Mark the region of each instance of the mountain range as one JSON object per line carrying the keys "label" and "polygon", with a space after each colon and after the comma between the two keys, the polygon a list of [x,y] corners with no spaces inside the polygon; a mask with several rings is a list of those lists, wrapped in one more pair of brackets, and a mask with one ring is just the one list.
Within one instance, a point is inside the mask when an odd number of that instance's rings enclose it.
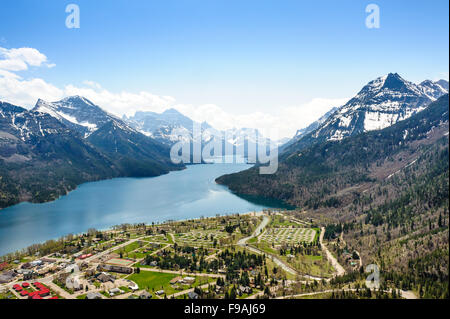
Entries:
{"label": "mountain range", "polygon": [[183,165],[176,165],[171,162],[169,148],[153,139],[133,129],[120,119],[109,114],[83,97],[75,96],[51,103],[39,100],[34,108],[30,110],[0,101],[0,208],[26,200],[37,202],[52,200],[68,192],[83,182],[123,176],[134,177],[155,176],[167,173],[172,170],[182,169]]}
{"label": "mountain range", "polygon": [[[155,176],[183,168],[184,164],[176,165],[169,159],[170,147],[184,137],[188,143],[201,139],[203,145],[216,137],[221,138],[226,137],[222,145],[224,149],[239,149],[245,147],[260,147],[261,137],[257,130],[242,128],[220,131],[205,122],[197,123],[174,109],[169,109],[162,113],[138,112],[132,117],[117,118],[82,96],[71,96],[55,102],[49,102],[39,99],[31,110],[0,101],[0,208],[25,200],[39,202],[51,200],[73,189],[83,182],[123,176]],[[281,171],[269,179],[275,180],[283,171],[283,166],[293,154],[299,154],[317,144],[328,142],[337,142],[375,130],[389,127],[422,111],[430,104],[448,91],[448,82],[443,80],[434,82],[427,80],[419,84],[408,82],[393,72],[368,83],[355,97],[339,108],[334,108],[306,128],[298,130],[294,138],[282,146],[280,155]],[[228,177],[218,178],[219,182],[229,184],[231,190],[248,192],[247,185],[253,185],[252,193],[257,193],[263,185],[271,185],[266,180],[262,183],[257,175],[254,181],[249,180],[239,186]],[[275,187],[268,193],[274,197],[289,200],[289,193]],[[193,136],[192,129],[194,124],[201,128],[201,136]],[[284,188],[291,189],[292,185],[284,183]],[[254,138],[254,133],[259,134],[259,141]],[[280,142],[271,141],[271,147]],[[410,134],[408,130],[402,134]],[[242,177],[248,172],[242,172]]]}
{"label": "mountain range", "polygon": [[288,153],[295,149],[304,149],[315,143],[327,141],[336,141],[362,133],[385,128],[405,119],[422,110],[429,104],[448,92],[448,82],[444,80],[434,81],[426,80],[419,84],[415,84],[404,79],[396,73],[389,73],[370,82],[361,89],[359,93],[344,105],[327,114],[323,118],[313,125],[312,129],[293,138],[285,148]]}
{"label": "mountain range", "polygon": [[[171,146],[177,142],[181,141],[189,143],[197,142],[201,142],[203,147],[212,140],[221,141],[223,153],[227,148],[235,151],[244,150],[242,156],[248,157],[247,148],[256,149],[262,145],[266,145],[266,138],[257,129],[249,128],[233,128],[225,130],[217,130],[206,122],[201,123],[194,121],[173,108],[160,113],[138,111],[135,115],[130,117],[124,116],[123,119],[126,123],[138,131],[166,145]],[[202,132],[195,137],[193,131],[194,125]],[[267,139],[272,147],[278,146],[279,142]]]}
{"label": "mountain range", "polygon": [[[249,195],[266,196],[285,201],[294,206],[311,206],[318,207],[337,195],[346,194],[345,190],[371,181],[373,174],[377,175],[382,166],[387,173],[392,169],[383,166],[384,162],[402,149],[411,153],[404,157],[412,158],[417,151],[413,145],[427,136],[413,134],[414,130],[439,132],[441,137],[448,133],[448,81],[425,81],[417,85],[403,79],[397,74],[391,73],[368,83],[356,96],[333,112],[310,132],[298,136],[285,145],[280,153],[278,171],[272,175],[260,175],[257,166],[245,171],[219,177],[216,181],[227,186],[235,193]],[[431,116],[437,116],[432,121]],[[436,108],[440,110],[433,113]],[[397,163],[399,167],[403,164]]]}

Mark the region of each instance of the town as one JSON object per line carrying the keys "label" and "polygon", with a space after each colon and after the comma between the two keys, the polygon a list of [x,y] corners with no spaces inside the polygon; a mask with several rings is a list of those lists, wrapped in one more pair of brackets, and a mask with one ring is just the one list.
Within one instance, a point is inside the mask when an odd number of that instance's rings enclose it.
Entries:
{"label": "town", "polygon": [[[325,227],[320,227],[310,218],[301,218],[299,212],[264,210],[266,211],[169,222],[149,225],[145,224],[121,225],[105,231],[91,229],[80,235],[69,235],[63,238],[31,246],[22,251],[3,256],[0,262],[0,299],[11,299],[233,299],[286,298],[335,297],[338,293],[356,294],[360,297],[374,297],[378,294],[387,294],[391,297],[401,296],[399,291],[384,288],[374,292],[364,286],[364,277],[361,273],[362,263],[357,252],[340,254],[345,262],[345,270],[323,242]],[[333,238],[327,246],[336,247],[336,242]]]}

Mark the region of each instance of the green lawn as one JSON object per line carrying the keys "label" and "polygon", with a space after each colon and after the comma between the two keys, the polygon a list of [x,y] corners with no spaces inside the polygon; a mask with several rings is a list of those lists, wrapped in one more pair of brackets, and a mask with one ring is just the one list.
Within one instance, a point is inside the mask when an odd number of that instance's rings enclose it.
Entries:
{"label": "green lawn", "polygon": [[176,291],[170,286],[170,280],[178,276],[177,274],[164,273],[149,271],[142,271],[138,274],[134,274],[130,275],[127,279],[134,281],[138,285],[140,289],[146,289],[150,291],[157,291],[163,289],[167,294],[171,294]]}
{"label": "green lawn", "polygon": [[141,247],[138,241],[134,242],[125,246],[114,251],[114,253],[119,254],[122,250],[125,254],[128,253],[129,253]]}
{"label": "green lawn", "polygon": [[[168,295],[184,290],[191,288],[187,285],[183,285],[181,288],[183,290],[177,290],[173,288],[170,284],[170,280],[181,275],[175,274],[165,273],[150,271],[142,271],[138,274],[134,273],[126,278],[133,281],[138,285],[140,289],[146,289],[153,294],[153,292],[163,289],[167,295]],[[205,276],[195,276],[196,279],[192,286],[197,286],[205,284],[214,280],[215,279]]]}
{"label": "green lawn", "polygon": [[296,227],[305,227],[301,224],[291,220],[287,217],[276,215],[277,216],[273,216],[270,225],[272,227],[287,227],[291,226]]}

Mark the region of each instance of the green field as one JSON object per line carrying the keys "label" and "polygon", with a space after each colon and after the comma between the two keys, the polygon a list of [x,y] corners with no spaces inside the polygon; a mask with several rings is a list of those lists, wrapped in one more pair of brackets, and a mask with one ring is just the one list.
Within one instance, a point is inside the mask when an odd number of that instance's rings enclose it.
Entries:
{"label": "green field", "polygon": [[143,240],[151,242],[162,243],[167,243],[169,242],[168,238],[164,235],[160,234],[155,234],[157,235],[146,236],[148,237],[143,238]]}
{"label": "green field", "polygon": [[[174,274],[150,271],[142,271],[138,274],[132,274],[126,278],[133,281],[138,285],[140,289],[147,289],[151,293],[163,289],[168,296],[181,290],[174,289],[170,284],[170,280],[181,275]],[[195,286],[207,283],[212,281],[212,279],[208,277],[196,277],[195,276],[196,280],[192,286]],[[188,289],[191,287],[186,285],[182,287],[183,290]]]}
{"label": "green field", "polygon": [[135,241],[137,242],[134,242],[118,249],[113,252],[119,255],[121,251],[122,252],[126,254],[127,253],[129,253],[137,249],[137,248],[145,246],[146,243],[144,242],[139,243],[139,241]]}
{"label": "green field", "polygon": [[163,289],[167,295],[176,292],[170,285],[170,280],[178,276],[177,274],[164,273],[158,272],[146,271],[142,271],[138,274],[134,274],[130,275],[127,279],[134,281],[138,285],[140,289],[147,289],[149,292],[156,291]]}

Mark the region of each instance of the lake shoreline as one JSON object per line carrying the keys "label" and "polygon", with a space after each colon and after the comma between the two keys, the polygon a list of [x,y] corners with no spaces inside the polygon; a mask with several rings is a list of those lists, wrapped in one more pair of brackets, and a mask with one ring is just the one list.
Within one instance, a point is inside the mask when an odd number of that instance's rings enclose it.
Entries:
{"label": "lake shoreline", "polygon": [[38,243],[42,243],[52,238],[58,238],[71,234],[84,233],[88,228],[108,229],[116,225],[142,223],[161,223],[170,220],[187,220],[195,218],[223,215],[241,214],[270,208],[283,209],[283,204],[262,199],[246,199],[234,194],[224,186],[216,183],[215,178],[224,174],[243,170],[251,166],[246,164],[201,164],[190,165],[185,169],[154,177],[123,177],[84,183],[71,192],[51,202],[37,203],[24,202],[4,209],[0,212],[0,256]]}
{"label": "lake shoreline", "polygon": [[[249,211],[249,212],[229,214],[221,214],[213,216],[203,217],[190,218],[186,219],[168,220],[163,222],[155,223],[155,225],[162,225],[173,222],[193,221],[197,220],[213,218],[229,216],[237,215],[240,216],[244,216],[248,215],[258,217],[263,215],[265,213],[262,211]],[[68,233],[62,236],[55,238],[51,238],[44,241],[39,242],[17,250],[0,255],[0,258],[9,255],[7,254],[12,254],[19,253],[24,250],[33,245],[39,245],[52,240],[56,241],[66,237],[70,235],[79,236],[87,233],[88,229],[85,231],[77,233]],[[115,225],[105,228],[101,229],[95,229],[101,232],[105,232],[112,231],[116,227],[123,225],[121,224]],[[133,223],[129,225],[143,224],[149,226],[150,224],[145,222],[139,223]]]}

